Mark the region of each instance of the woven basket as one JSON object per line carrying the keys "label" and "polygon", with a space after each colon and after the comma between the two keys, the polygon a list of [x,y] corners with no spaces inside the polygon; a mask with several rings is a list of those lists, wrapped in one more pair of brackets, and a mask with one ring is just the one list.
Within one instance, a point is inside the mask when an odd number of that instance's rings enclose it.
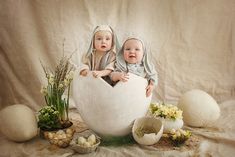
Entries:
{"label": "woven basket", "polygon": [[70,143],[71,148],[78,153],[83,154],[90,153],[96,150],[96,149],[100,143],[100,139],[96,138],[96,143],[93,145],[89,147],[85,147],[81,145],[78,145],[76,142],[77,138],[73,138],[73,139]]}

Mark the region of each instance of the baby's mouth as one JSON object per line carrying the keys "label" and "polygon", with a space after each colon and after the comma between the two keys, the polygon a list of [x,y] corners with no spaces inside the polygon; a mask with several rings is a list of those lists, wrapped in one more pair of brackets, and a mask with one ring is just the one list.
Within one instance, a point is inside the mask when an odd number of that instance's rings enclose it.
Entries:
{"label": "baby's mouth", "polygon": [[129,58],[135,58],[135,55],[129,55]]}
{"label": "baby's mouth", "polygon": [[103,49],[107,47],[104,45],[100,47]]}

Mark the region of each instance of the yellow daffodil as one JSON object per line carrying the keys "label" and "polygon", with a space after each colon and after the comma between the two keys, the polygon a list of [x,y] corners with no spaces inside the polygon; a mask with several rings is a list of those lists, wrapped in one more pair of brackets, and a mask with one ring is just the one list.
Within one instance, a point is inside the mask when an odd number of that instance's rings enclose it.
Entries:
{"label": "yellow daffodil", "polygon": [[62,89],[64,86],[61,82],[58,87],[60,89]]}
{"label": "yellow daffodil", "polygon": [[42,87],[40,91],[43,95],[47,95],[47,88],[43,86]]}
{"label": "yellow daffodil", "polygon": [[170,104],[166,104],[162,103],[162,104],[157,103],[153,103],[151,104],[150,105],[149,110],[151,114],[155,117],[161,117],[171,119],[180,119],[184,118],[182,116],[182,110],[178,109],[178,107],[174,105]]}

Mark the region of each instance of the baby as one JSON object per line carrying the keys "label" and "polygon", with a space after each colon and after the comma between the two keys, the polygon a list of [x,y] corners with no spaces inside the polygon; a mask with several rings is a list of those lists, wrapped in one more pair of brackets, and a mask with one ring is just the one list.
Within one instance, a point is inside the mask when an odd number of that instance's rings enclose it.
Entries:
{"label": "baby", "polygon": [[115,82],[120,81],[124,82],[128,81],[128,72],[132,73],[145,78],[148,80],[148,85],[146,88],[146,97],[150,96],[153,90],[154,86],[154,84],[157,84],[157,73],[154,67],[150,63],[148,59],[148,54],[143,43],[140,39],[134,38],[128,38],[124,43],[121,49],[118,53],[116,59],[116,67],[115,71],[110,74],[111,80]]}
{"label": "baby", "polygon": [[96,77],[101,77],[108,82],[110,82],[109,79],[108,75],[114,70],[114,64],[117,50],[119,47],[116,35],[111,27],[106,25],[100,25],[102,26],[97,26],[94,30],[90,46],[87,52],[83,57],[82,61],[83,65],[80,68],[80,75],[85,76],[87,76],[88,72],[91,71],[93,76]]}

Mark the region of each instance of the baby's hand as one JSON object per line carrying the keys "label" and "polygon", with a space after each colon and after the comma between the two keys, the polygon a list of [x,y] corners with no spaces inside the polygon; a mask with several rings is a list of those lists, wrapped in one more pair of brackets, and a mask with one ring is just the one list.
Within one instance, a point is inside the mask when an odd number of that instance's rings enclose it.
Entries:
{"label": "baby's hand", "polygon": [[129,75],[126,73],[120,73],[119,80],[123,82],[127,82],[129,78]]}
{"label": "baby's hand", "polygon": [[111,80],[115,82],[118,81],[127,82],[129,78],[129,74],[122,72],[112,72],[111,75]]}
{"label": "baby's hand", "polygon": [[129,75],[127,73],[121,72],[115,72],[113,76],[114,79],[117,80],[124,82],[127,82],[129,78]]}
{"label": "baby's hand", "polygon": [[154,85],[153,84],[149,84],[146,88],[146,97],[149,97],[151,94],[154,88]]}
{"label": "baby's hand", "polygon": [[81,71],[80,74],[80,75],[84,76],[88,76],[87,75],[89,71],[88,69],[85,69]]}
{"label": "baby's hand", "polygon": [[92,71],[92,73],[95,78],[100,77],[104,76],[103,75],[103,72],[101,71]]}
{"label": "baby's hand", "polygon": [[92,71],[92,73],[95,78],[105,76],[107,76],[113,71],[109,69],[104,69],[106,70],[96,71]]}

